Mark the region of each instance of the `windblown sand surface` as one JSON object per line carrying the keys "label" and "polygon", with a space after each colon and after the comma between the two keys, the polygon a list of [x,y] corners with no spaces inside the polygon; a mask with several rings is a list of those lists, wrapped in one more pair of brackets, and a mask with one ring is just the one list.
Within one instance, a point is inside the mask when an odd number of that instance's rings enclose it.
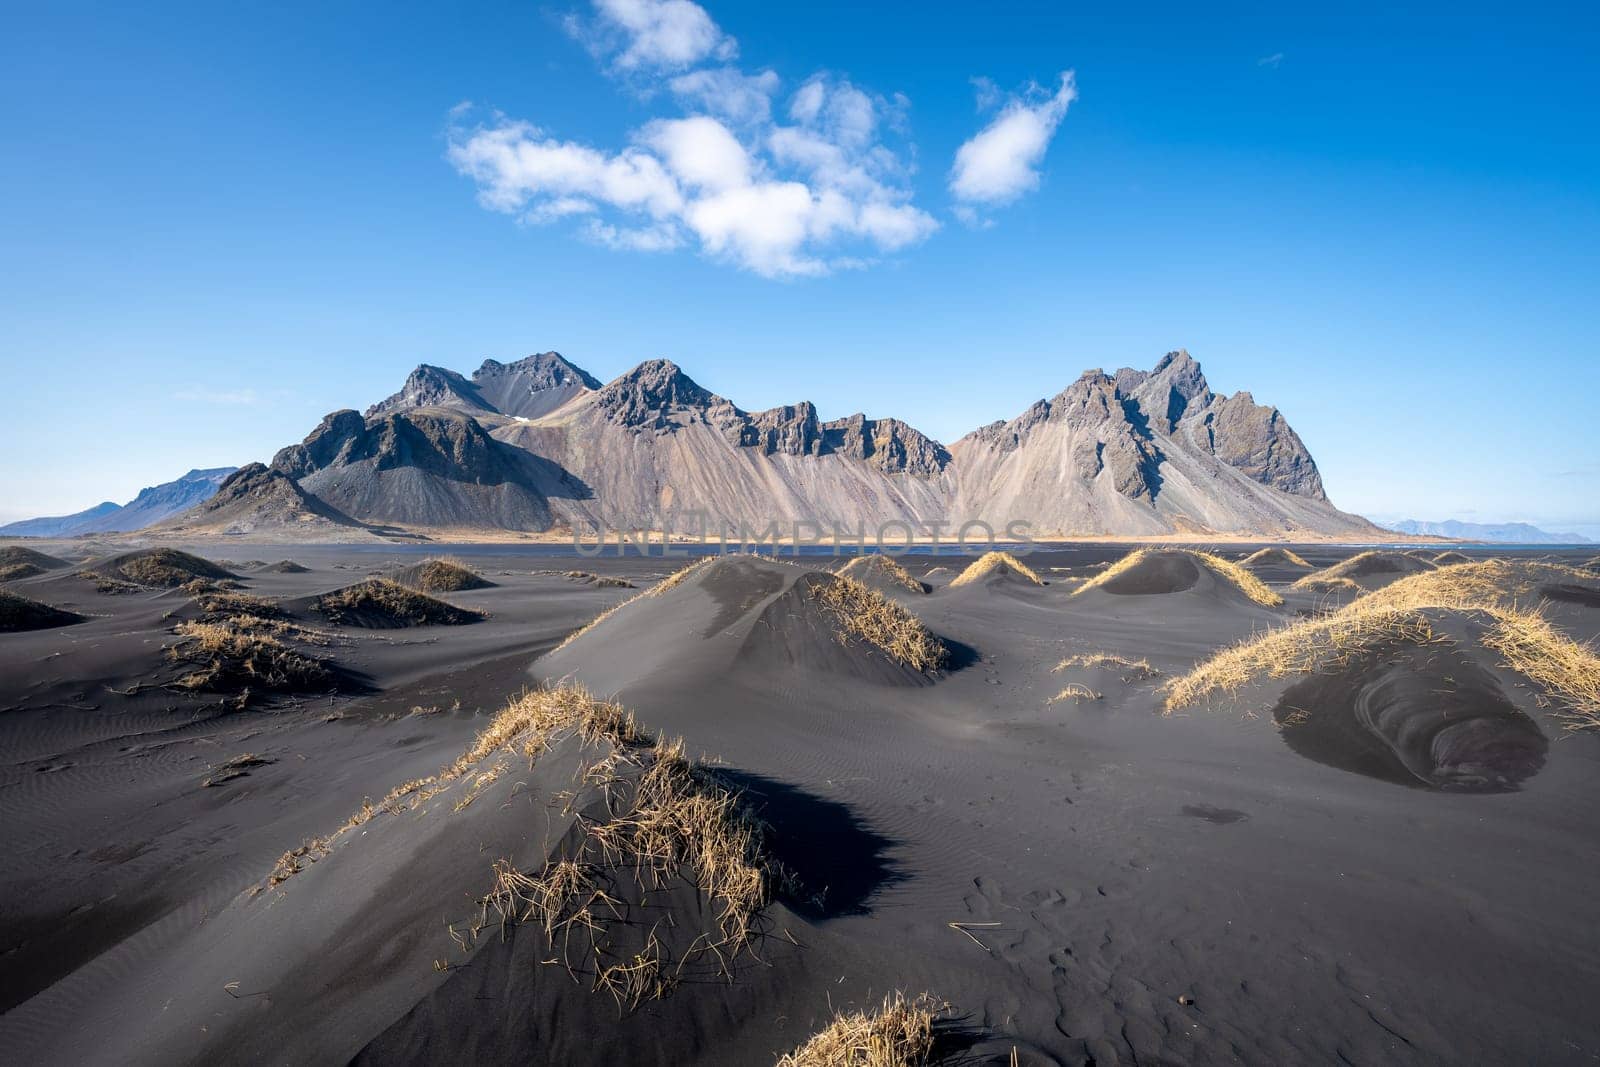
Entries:
{"label": "windblown sand surface", "polygon": [[[1471,596],[1504,581],[1503,603],[1538,607],[1561,640],[1600,636],[1600,576],[1558,567],[1449,571],[1398,553],[1339,566],[1356,553],[1314,545],[1245,562],[1283,603],[1267,604],[1201,555],[1158,551],[1117,570],[1123,549],[1084,545],[1023,556],[1041,586],[1006,562],[952,586],[970,559],[920,555],[897,559],[926,595],[875,563],[835,577],[829,558],[679,560],[558,557],[501,547],[454,550],[489,586],[431,594],[426,608],[387,588],[328,612],[326,596],[424,563],[422,548],[304,546],[272,550],[303,567],[215,567],[216,555],[84,564],[137,588],[103,592],[68,566],[9,582],[7,590],[85,621],[0,639],[0,1045],[13,1063],[327,1063],[774,1064],[838,1022],[810,1051],[888,1031],[948,1062],[984,1064],[1592,1062],[1600,1053],[1600,900],[1593,890],[1600,737],[1486,643],[1492,616],[1464,609],[1434,610],[1429,641],[1390,636],[1322,658],[1314,672],[1259,677],[1167,713],[1167,685],[1224,648],[1331,610],[1327,589],[1291,587],[1310,572],[1384,591],[1414,573]],[[209,567],[239,589],[168,584],[169,571]]]}

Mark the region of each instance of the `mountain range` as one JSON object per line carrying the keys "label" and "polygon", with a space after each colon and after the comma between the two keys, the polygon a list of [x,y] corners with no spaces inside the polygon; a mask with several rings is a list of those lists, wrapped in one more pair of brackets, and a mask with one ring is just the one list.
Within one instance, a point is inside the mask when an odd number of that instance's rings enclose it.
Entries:
{"label": "mountain range", "polygon": [[1492,524],[1474,523],[1451,519],[1437,522],[1406,520],[1381,524],[1384,528],[1405,534],[1435,536],[1461,540],[1529,544],[1590,544],[1592,539],[1573,533],[1549,532],[1529,524],[1518,522]]}
{"label": "mountain range", "polygon": [[487,360],[470,377],[432,365],[417,366],[397,393],[365,409],[331,412],[304,440],[230,475],[215,495],[157,528],[172,533],[369,530],[549,532],[650,529],[762,529],[799,520],[854,531],[890,523],[939,524],[1028,522],[1032,536],[1206,534],[1369,537],[1382,534],[1366,520],[1333,507],[1310,452],[1279,411],[1246,394],[1213,394],[1196,361],[1180,349],[1164,356],[1152,370],[1088,371],[1052,399],[1041,399],[1016,417],[976,429],[947,447],[900,419],[852,416],[824,421],[810,401],[750,412],[703,388],[671,361],[651,360],[604,384],[554,351],[506,364]]}
{"label": "mountain range", "polygon": [[73,515],[27,519],[0,527],[0,536],[69,537],[85,534],[135,531],[152,525],[188,509],[210,498],[235,468],[224,467],[190,471],[176,480],[144,489],[126,506],[107,501]]}

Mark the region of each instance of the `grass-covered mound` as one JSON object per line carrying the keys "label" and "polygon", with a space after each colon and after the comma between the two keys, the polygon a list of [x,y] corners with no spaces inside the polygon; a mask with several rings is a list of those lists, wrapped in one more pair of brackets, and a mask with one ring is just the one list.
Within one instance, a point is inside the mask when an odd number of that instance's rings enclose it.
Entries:
{"label": "grass-covered mound", "polygon": [[311,608],[337,625],[375,629],[393,629],[427,625],[458,625],[478,622],[487,617],[484,613],[454,606],[426,595],[386,578],[374,578],[316,597]]}
{"label": "grass-covered mound", "polygon": [[402,585],[428,593],[444,593],[487,588],[495,585],[457,559],[451,558],[433,558],[400,570],[393,577]]}
{"label": "grass-covered mound", "polygon": [[942,668],[948,657],[948,651],[943,643],[926,628],[916,616],[864,583],[843,575],[818,575],[803,578],[809,594],[835,623],[840,637],[858,640],[877,649],[894,662],[917,672],[930,672]]}
{"label": "grass-covered mound", "polygon": [[286,559],[275,563],[263,565],[258,569],[263,573],[271,573],[294,574],[308,573],[311,569],[295,561]]}
{"label": "grass-covered mound", "polygon": [[[504,777],[524,775],[558,744],[594,752],[580,759],[567,803],[585,815],[540,866],[522,867],[503,857],[488,864],[494,880],[470,925],[456,934],[464,948],[483,935],[500,936],[509,925],[539,929],[548,941],[544,962],[592,978],[591,988],[614,996],[624,1009],[664,996],[684,977],[732,976],[731,961],[760,935],[759,915],[777,895],[797,885],[768,847],[768,828],[721,773],[687,756],[682,742],[661,740],[640,728],[629,710],[571,685],[527,691],[507,704],[457,758],[433,775],[400,784],[376,803],[366,803],[339,827],[284,854],[256,892],[280,886],[310,865],[334,856],[377,818],[437,811],[442,819],[465,810]],[[661,916],[660,922],[639,922],[643,913]]]}
{"label": "grass-covered mound", "polygon": [[273,631],[278,628],[255,617],[236,617],[214,622],[198,621],[180,623],[175,631],[181,640],[167,652],[170,660],[189,668],[174,684],[183,690],[229,693],[262,692],[291,693],[316,691],[330,686],[335,677],[329,665],[284,643]]}
{"label": "grass-covered mound", "polygon": [[1310,569],[1312,565],[1301,556],[1289,549],[1280,547],[1269,547],[1258,550],[1240,561],[1241,565],[1247,568],[1274,566],[1290,566],[1299,568]]}
{"label": "grass-covered mound", "polygon": [[1250,639],[1215,655],[1167,685],[1166,710],[1170,712],[1263,679],[1323,672],[1384,648],[1452,642],[1444,630],[1465,627],[1504,666],[1520,674],[1544,691],[1553,702],[1553,713],[1570,729],[1600,728],[1600,659],[1590,647],[1575,642],[1538,612],[1522,607],[1543,587],[1560,578],[1596,585],[1596,578],[1575,569],[1548,564],[1507,562],[1491,560],[1419,572],[1361,597],[1328,616],[1298,622]]}
{"label": "grass-covered mound", "polygon": [[1370,549],[1300,579],[1291,588],[1298,590],[1323,591],[1342,589],[1353,591],[1364,591],[1369,585],[1430,570],[1435,564],[1414,554]]}
{"label": "grass-covered mound", "polygon": [[34,576],[71,565],[67,561],[21,546],[10,546],[0,550],[0,581],[12,581]]}
{"label": "grass-covered mound", "polygon": [[60,627],[85,621],[85,617],[76,613],[55,608],[31,599],[6,592],[0,591],[0,633],[15,633]]}
{"label": "grass-covered mound", "polygon": [[1272,608],[1282,605],[1283,599],[1243,566],[1210,553],[1184,549],[1138,549],[1124,557],[1075,590],[1072,595],[1078,596],[1094,588],[1120,595],[1158,595],[1185,591],[1198,583],[1202,569],[1210,571],[1223,585],[1256,604]]}
{"label": "grass-covered mound", "polygon": [[928,587],[914,576],[895,560],[882,554],[860,555],[846,563],[837,573],[881,590],[911,592],[920,594],[928,592]]}
{"label": "grass-covered mound", "polygon": [[232,572],[204,558],[172,548],[154,548],[123,554],[96,564],[84,575],[100,580],[113,587],[125,584],[145,588],[181,588],[199,582],[209,583],[230,580],[236,577]]}
{"label": "grass-covered mound", "polygon": [[951,589],[989,579],[1012,579],[1028,584],[1039,586],[1046,584],[1043,578],[1013,555],[1002,551],[989,551],[969,565],[949,583]]}

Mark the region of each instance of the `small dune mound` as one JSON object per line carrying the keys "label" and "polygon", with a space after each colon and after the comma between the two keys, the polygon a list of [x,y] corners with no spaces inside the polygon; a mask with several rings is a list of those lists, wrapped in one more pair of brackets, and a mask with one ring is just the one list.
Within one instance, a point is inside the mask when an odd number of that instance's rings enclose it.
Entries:
{"label": "small dune mound", "polygon": [[1503,792],[1515,790],[1544,766],[1549,743],[1538,725],[1510,702],[1493,676],[1454,646],[1385,644],[1341,663],[1332,673],[1314,675],[1286,689],[1272,715],[1290,749],[1317,762],[1398,784],[1454,792]]}
{"label": "small dune mound", "polygon": [[592,585],[598,588],[637,588],[633,583],[623,578],[612,576],[606,576],[580,570],[569,570],[561,574],[569,580]]}
{"label": "small dune mound", "polygon": [[779,1059],[776,1067],[920,1067],[931,1062],[935,1043],[935,1021],[945,1008],[928,996],[909,998],[898,992],[885,998],[881,1006],[871,1011],[838,1012],[827,1027],[810,1038],[804,1045]]}
{"label": "small dune mound", "polygon": [[[658,597],[678,587],[691,579],[723,564],[723,557],[708,556],[680,569],[654,585],[604,611],[582,627],[569,634],[553,651],[560,652],[611,618],[624,608],[637,601]],[[571,574],[585,572],[567,572]]]}
{"label": "small dune mound", "polygon": [[201,557],[172,548],[156,548],[127,553],[96,564],[84,574],[111,583],[126,583],[145,588],[180,588],[198,580],[209,582],[234,579],[233,573]]}
{"label": "small dune mound", "polygon": [[1018,583],[1042,587],[1047,582],[1013,555],[1003,551],[989,551],[969,565],[949,583],[952,588],[983,582],[989,584],[999,582]]}
{"label": "small dune mound", "polygon": [[259,569],[261,573],[295,574],[308,573],[311,569],[292,560],[285,559],[274,563],[262,565]]}
{"label": "small dune mound", "polygon": [[1431,561],[1401,552],[1370,550],[1358,554],[1300,579],[1291,588],[1299,590],[1323,590],[1356,586],[1362,589],[1378,586],[1403,576],[1415,574],[1433,569],[1434,565]]}
{"label": "small dune mound", "polygon": [[85,621],[85,616],[55,608],[37,601],[5,592],[0,592],[0,633],[13,633],[55,628]]}
{"label": "small dune mound", "polygon": [[[435,774],[398,785],[375,804],[368,801],[338,828],[285,853],[254,892],[278,895],[312,864],[338,864],[344,847],[370,834],[426,835],[445,820],[462,819],[458,833],[445,833],[437,847],[486,851],[479,830],[489,833],[530,777],[562,792],[564,812],[580,813],[572,827],[531,864],[489,852],[478,860],[492,880],[465,923],[450,930],[460,948],[469,954],[480,938],[504,941],[519,927],[543,941],[538,958],[614,998],[624,1011],[667,995],[681,983],[733,978],[735,960],[765,934],[761,915],[775,900],[796,895],[799,884],[769,846],[770,829],[719,771],[687,756],[682,740],[661,740],[640,728],[630,711],[570,685],[525,692],[502,709],[462,754]],[[431,871],[411,876],[459,898],[459,885]],[[365,875],[368,851],[345,870],[350,877]],[[385,817],[429,813],[433,818],[389,823]]]}
{"label": "small dune mound", "polygon": [[1270,547],[1258,550],[1240,561],[1241,565],[1248,568],[1287,567],[1310,569],[1312,565],[1298,554],[1286,548]]}
{"label": "small dune mound", "polygon": [[466,566],[461,561],[451,558],[434,558],[398,571],[394,576],[394,580],[411,588],[430,593],[444,593],[489,588],[494,584]]}
{"label": "small dune mound", "polygon": [[484,613],[456,607],[418,592],[390,579],[375,578],[314,598],[310,607],[337,625],[374,629],[393,629],[429,625],[458,625],[478,622],[487,617]]}
{"label": "small dune mound", "polygon": [[1355,600],[1330,615],[1298,622],[1253,638],[1217,654],[1167,685],[1165,707],[1169,713],[1208,697],[1263,680],[1318,673],[1396,645],[1439,646],[1451,644],[1481,646],[1500,665],[1524,676],[1549,696],[1551,714],[1571,730],[1600,729],[1600,655],[1564,634],[1545,616],[1521,607],[1534,591],[1563,575],[1583,575],[1574,569],[1551,564],[1488,561],[1429,570],[1408,576]]}
{"label": "small dune mound", "polygon": [[326,689],[335,678],[327,663],[296,650],[256,625],[260,620],[231,618],[218,622],[184,622],[175,631],[182,640],[168,651],[170,660],[192,668],[177,680],[176,687],[184,690],[244,694],[259,692],[301,693]]}
{"label": "small dune mound", "polygon": [[70,562],[21,546],[11,546],[0,550],[0,581],[12,581],[35,576],[57,569],[70,566]]}
{"label": "small dune mound", "polygon": [[1431,562],[1438,566],[1442,566],[1473,562],[1473,558],[1459,551],[1450,550],[1442,552],[1432,557]]}
{"label": "small dune mound", "polygon": [[928,592],[928,586],[911,575],[905,568],[892,558],[881,554],[859,555],[847,563],[836,573],[857,580],[872,588],[882,591],[924,593]]}
{"label": "small dune mound", "polygon": [[914,615],[882,594],[853,579],[823,572],[806,573],[765,608],[740,650],[741,661],[758,668],[799,668],[889,685],[927,685],[927,676],[947,663],[948,649]]}
{"label": "small dune mound", "polygon": [[1140,549],[1132,552],[1072,592],[1074,597],[1093,589],[1120,596],[1164,595],[1184,592],[1197,587],[1204,575],[1210,574],[1224,590],[1262,606],[1277,607],[1283,603],[1282,598],[1242,566],[1210,553],[1179,549]]}

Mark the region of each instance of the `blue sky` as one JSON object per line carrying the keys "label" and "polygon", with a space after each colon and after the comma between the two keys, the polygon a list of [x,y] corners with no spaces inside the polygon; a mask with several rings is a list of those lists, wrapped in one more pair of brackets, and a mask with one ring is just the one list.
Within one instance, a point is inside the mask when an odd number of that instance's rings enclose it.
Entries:
{"label": "blue sky", "polygon": [[392,391],[419,361],[459,368],[554,348],[605,380],[650,357],[674,358],[703,384],[752,409],[811,398],[825,414],[899,415],[945,441],[1059,391],[1087,367],[1149,366],[1169,348],[1188,347],[1219,392],[1246,389],[1281,408],[1312,449],[1336,504],[1379,517],[1522,519],[1600,536],[1594,293],[1600,277],[1600,147],[1593,136],[1600,30],[1594,16],[1197,16],[1189,6],[1118,20],[1047,5],[653,3],[553,5],[11,5],[0,41],[0,97],[9,141],[0,180],[0,328],[8,381],[0,519],[75,510],[196,468],[265,459],[338,407],[363,407]]}

